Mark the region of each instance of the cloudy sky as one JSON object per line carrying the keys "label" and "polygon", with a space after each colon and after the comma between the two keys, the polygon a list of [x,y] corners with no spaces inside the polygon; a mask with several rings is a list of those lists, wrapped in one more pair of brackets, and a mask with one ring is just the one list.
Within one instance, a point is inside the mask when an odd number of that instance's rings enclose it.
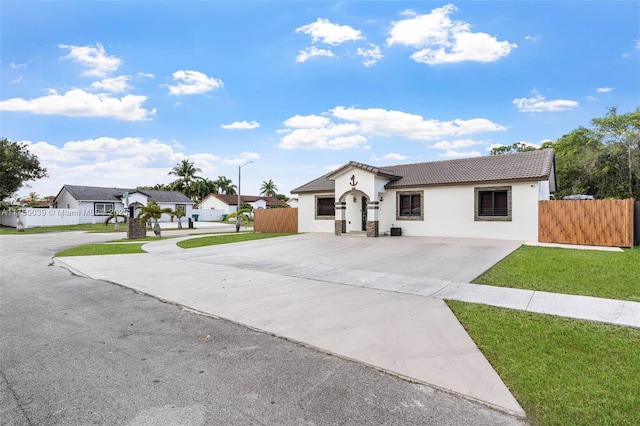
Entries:
{"label": "cloudy sky", "polygon": [[51,174],[19,192],[54,196],[63,184],[132,187],[172,181],[167,172],[183,158],[191,159],[208,179],[223,175],[237,182],[238,166],[252,160],[242,170],[243,194],[257,194],[262,181],[273,179],[282,194],[351,160],[379,166],[487,155],[492,146],[522,141],[536,145],[558,137],[605,114],[608,106],[627,113],[640,105],[640,3],[634,1],[494,2],[311,1],[157,2],[147,1],[65,2],[3,1],[1,16],[0,137],[27,142]]}

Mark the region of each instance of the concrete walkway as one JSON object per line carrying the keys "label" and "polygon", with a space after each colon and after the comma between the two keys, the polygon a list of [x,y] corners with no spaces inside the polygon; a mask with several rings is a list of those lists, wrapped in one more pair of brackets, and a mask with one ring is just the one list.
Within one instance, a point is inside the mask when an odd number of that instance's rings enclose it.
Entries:
{"label": "concrete walkway", "polygon": [[[640,327],[640,303],[501,288],[344,267],[348,262],[339,267],[327,265],[320,260],[302,263],[297,257],[283,258],[268,250],[267,240],[183,250],[176,246],[176,242],[195,237],[189,236],[145,244],[146,254],[74,257],[58,258],[56,262],[91,278],[111,281],[200,312],[220,317],[358,361],[400,376],[450,391],[520,417],[525,416],[522,409],[442,299],[453,299],[531,311]],[[309,236],[286,237],[297,250],[313,252],[315,241]],[[255,257],[253,247],[265,255]]]}

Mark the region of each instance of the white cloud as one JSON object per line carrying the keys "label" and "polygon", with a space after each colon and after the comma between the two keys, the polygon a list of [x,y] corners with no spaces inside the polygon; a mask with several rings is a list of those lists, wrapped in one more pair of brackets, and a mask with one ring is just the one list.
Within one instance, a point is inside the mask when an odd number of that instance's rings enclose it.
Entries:
{"label": "white cloud", "polygon": [[241,122],[237,121],[230,124],[224,124],[220,126],[221,128],[229,130],[246,129],[254,129],[259,127],[260,125],[258,122],[254,121],[249,122],[245,121]]}
{"label": "white cloud", "polygon": [[37,156],[41,163],[49,172],[49,178],[36,181],[33,186],[42,195],[55,195],[64,184],[123,187],[128,188],[143,185],[153,185],[159,183],[169,183],[173,178],[166,173],[181,160],[187,158],[203,171],[201,175],[210,176],[214,174],[222,159],[211,153],[193,153],[187,154],[174,150],[181,147],[174,142],[167,143],[154,139],[146,139],[138,137],[127,137],[119,139],[108,137],[73,141],[69,141],[60,147],[44,142],[30,143],[29,150]]}
{"label": "white cloud", "polygon": [[19,76],[19,77],[15,79],[10,81],[8,84],[10,85],[20,83],[24,81],[24,80],[23,76]]}
{"label": "white cloud", "polygon": [[431,147],[434,148],[446,150],[456,150],[462,148],[467,148],[467,147],[479,144],[480,142],[470,139],[460,139],[452,141],[441,141],[436,143]]}
{"label": "white cloud", "polygon": [[409,158],[405,155],[400,154],[391,152],[380,157],[376,155],[372,155],[370,158],[371,161],[401,161],[406,159]]}
{"label": "white cloud", "polygon": [[592,101],[597,101],[597,98],[593,96],[589,95],[587,96],[586,97],[586,98]]}
{"label": "white cloud", "polygon": [[454,5],[450,4],[432,10],[429,14],[419,15],[412,11],[406,11],[402,14],[408,18],[393,23],[386,43],[390,46],[398,44],[421,49],[410,56],[414,61],[431,65],[445,63],[454,63],[466,61],[487,62],[493,62],[509,54],[518,45],[503,41],[499,41],[493,36],[480,32],[471,32],[471,25],[461,21],[452,21],[448,15],[457,10]]}
{"label": "white cloud", "polygon": [[122,62],[120,59],[113,55],[108,56],[102,44],[97,43],[95,47],[91,46],[58,45],[59,48],[69,50],[69,54],[60,59],[68,59],[78,63],[88,68],[82,75],[100,77],[104,77],[118,69]]}
{"label": "white cloud", "polygon": [[369,48],[364,49],[359,47],[356,54],[363,57],[363,64],[367,67],[371,66],[378,62],[378,61],[384,57],[379,46],[373,44],[369,44]]}
{"label": "white cloud", "polygon": [[173,73],[172,75],[175,81],[179,83],[174,86],[166,85],[172,95],[183,95],[202,94],[221,87],[223,86],[223,81],[206,75],[206,74],[196,71],[190,70],[180,70]]}
{"label": "white cloud", "polygon": [[131,76],[119,76],[112,78],[106,78],[100,81],[97,81],[91,84],[91,89],[97,90],[101,90],[112,93],[120,93],[128,90],[129,88],[128,82]]}
{"label": "white cloud", "polygon": [[344,121],[337,123],[326,117],[316,115],[306,116],[295,116],[283,122],[286,127],[281,133],[285,133],[278,146],[285,149],[328,149],[371,148],[367,143],[369,136],[403,137],[409,139],[426,141],[448,136],[458,136],[482,132],[507,130],[503,127],[484,118],[474,118],[468,120],[456,119],[448,121],[426,120],[421,116],[400,111],[388,110],[377,108],[364,109],[348,108],[339,106],[329,111],[333,118]]}
{"label": "white cloud", "polygon": [[612,91],[615,89],[612,87],[598,87],[600,88],[596,88],[596,92],[599,93],[607,93]]}
{"label": "white cloud", "polygon": [[524,37],[525,40],[530,41],[536,42],[540,40],[540,36],[539,35],[531,36],[533,35],[528,35]]}
{"label": "white cloud", "polygon": [[337,45],[349,41],[354,41],[363,39],[361,32],[347,25],[340,25],[332,23],[327,19],[318,18],[316,22],[296,28],[296,33],[310,34],[314,43],[319,41],[325,44],[332,45]]}
{"label": "white cloud", "polygon": [[360,130],[365,133],[386,136],[402,136],[409,139],[422,140],[430,140],[444,136],[458,136],[475,133],[507,130],[502,126],[483,118],[476,118],[467,120],[455,119],[450,121],[426,120],[422,116],[393,110],[387,110],[379,108],[357,109],[353,107],[347,108],[340,106],[330,111],[334,117],[350,121],[357,122]]}
{"label": "white cloud", "polygon": [[181,102],[175,102],[172,106],[172,108],[177,108],[183,105],[182,104]]}
{"label": "white cloud", "polygon": [[15,62],[11,62],[10,65],[11,68],[16,69],[23,69],[27,67],[27,63],[23,64],[16,64]]}
{"label": "white cloud", "polygon": [[439,157],[450,158],[450,159],[461,158],[477,157],[482,156],[482,153],[481,153],[477,151],[465,151],[447,150],[446,152],[438,154]]}
{"label": "white cloud", "polygon": [[514,99],[512,103],[517,106],[518,110],[521,112],[555,112],[568,110],[576,108],[580,105],[577,101],[561,99],[547,101],[542,95],[538,94],[534,97],[530,98],[520,98]]}
{"label": "white cloud", "polygon": [[315,46],[312,46],[300,51],[299,50],[299,54],[296,58],[295,62],[300,63],[304,62],[311,58],[324,56],[327,57],[336,57],[332,51],[325,49],[320,49]]}
{"label": "white cloud", "polygon": [[136,74],[140,77],[154,79],[155,77],[155,75],[150,73],[147,73],[139,72]]}
{"label": "white cloud", "polygon": [[251,151],[241,152],[237,157],[227,157],[222,161],[224,164],[235,165],[241,165],[247,162],[259,159],[260,157],[258,153]]}
{"label": "white cloud", "polygon": [[635,48],[638,49],[640,49],[640,39],[636,40]]}
{"label": "white cloud", "polygon": [[316,115],[310,115],[304,116],[296,115],[284,121],[284,125],[289,128],[321,128],[326,126],[330,123],[330,119],[322,116]]}
{"label": "white cloud", "polygon": [[106,94],[92,94],[79,89],[72,89],[61,95],[54,90],[49,90],[49,95],[29,100],[21,98],[16,98],[0,101],[0,111],[10,111],[31,112],[36,114],[93,117],[109,117],[127,121],[134,121],[149,120],[156,112],[155,108],[150,111],[141,106],[147,100],[146,96],[127,95],[121,98],[113,98]]}

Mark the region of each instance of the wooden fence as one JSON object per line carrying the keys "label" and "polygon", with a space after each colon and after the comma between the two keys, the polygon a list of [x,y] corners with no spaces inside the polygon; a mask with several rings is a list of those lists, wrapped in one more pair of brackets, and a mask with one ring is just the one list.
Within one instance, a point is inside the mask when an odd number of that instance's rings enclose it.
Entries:
{"label": "wooden fence", "polygon": [[254,210],[254,231],[257,232],[294,233],[298,232],[298,208],[276,208],[274,209],[258,209]]}
{"label": "wooden fence", "polygon": [[632,198],[625,200],[555,200],[539,202],[539,242],[608,246],[617,247],[632,247],[634,243],[634,202]]}

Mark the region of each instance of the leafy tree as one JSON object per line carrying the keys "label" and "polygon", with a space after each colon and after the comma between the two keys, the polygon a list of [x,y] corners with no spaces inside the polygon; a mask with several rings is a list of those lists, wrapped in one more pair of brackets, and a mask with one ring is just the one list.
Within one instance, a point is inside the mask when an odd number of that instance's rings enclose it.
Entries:
{"label": "leafy tree", "polygon": [[20,201],[27,207],[38,207],[39,205],[39,197],[37,193],[33,191],[31,192],[30,192],[27,198]]}
{"label": "leafy tree", "polygon": [[118,218],[123,218],[125,222],[127,218],[127,216],[119,213],[115,210],[111,210],[108,212],[108,216],[105,221],[105,226],[107,226],[112,220],[115,222],[114,227],[115,232],[120,230],[119,222]]}
{"label": "leafy tree", "polygon": [[161,217],[164,213],[168,214],[172,214],[173,210],[169,208],[162,208],[154,201],[149,201],[146,206],[138,206],[137,208],[139,211],[138,216],[143,222],[147,222],[153,219],[155,223],[153,227],[154,234],[159,237],[161,236],[161,229],[158,222]]}
{"label": "leafy tree", "polygon": [[0,140],[0,201],[8,198],[21,188],[26,182],[42,178],[48,176],[46,168],[41,167],[40,163],[36,155],[29,152],[27,144],[23,142],[14,142],[2,137]]}
{"label": "leafy tree", "polygon": [[527,144],[523,142],[517,142],[513,144],[508,146],[503,146],[495,147],[491,150],[490,155],[499,155],[513,153],[522,152],[535,151],[536,149],[535,147]]}
{"label": "leafy tree", "polygon": [[218,176],[218,180],[214,181],[219,192],[218,193],[229,195],[235,195],[237,194],[236,190],[237,186],[232,184],[232,180],[223,176]]}
{"label": "leafy tree", "polygon": [[277,194],[277,186],[271,179],[267,181],[263,181],[263,182],[260,188],[260,195],[263,195],[269,197],[275,197]]}
{"label": "leafy tree", "polygon": [[[230,219],[235,218],[238,222],[239,223],[244,223],[245,226],[248,226],[250,223],[250,218],[246,210],[241,209],[236,211],[235,211],[228,214],[226,220],[228,222],[230,222]],[[238,231],[239,227],[236,227],[236,232]]]}
{"label": "leafy tree", "polygon": [[276,194],[275,197],[281,201],[287,203],[285,202],[289,201],[289,197],[283,194]]}
{"label": "leafy tree", "polygon": [[199,179],[193,182],[192,183],[189,188],[189,195],[194,201],[199,202],[201,201],[209,195],[213,193],[218,193],[218,187],[215,180],[213,181],[207,178],[202,178],[204,179]]}
{"label": "leafy tree", "polygon": [[151,186],[150,185],[144,186],[138,186],[137,189],[142,190],[148,189],[149,190],[161,190],[168,191],[172,190],[170,186],[172,184],[160,184],[162,183]]}
{"label": "leafy tree", "polygon": [[186,159],[184,159],[173,168],[168,174],[177,176],[179,178],[168,186],[173,190],[178,190],[188,195],[189,188],[192,182],[197,179],[202,179],[198,176],[196,174],[201,172],[202,170],[194,166],[194,163]]}

